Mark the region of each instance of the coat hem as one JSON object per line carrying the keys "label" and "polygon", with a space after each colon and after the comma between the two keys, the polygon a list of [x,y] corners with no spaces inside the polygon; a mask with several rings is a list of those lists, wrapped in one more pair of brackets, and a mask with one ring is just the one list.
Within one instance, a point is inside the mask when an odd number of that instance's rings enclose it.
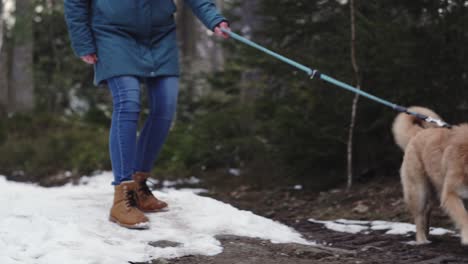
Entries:
{"label": "coat hem", "polygon": [[100,87],[106,84],[106,80],[114,77],[121,76],[133,76],[141,78],[153,78],[169,76],[180,77],[180,73],[161,72],[154,75],[143,74],[139,73],[122,73],[107,75],[105,77],[97,78],[95,77],[93,84],[97,87]]}

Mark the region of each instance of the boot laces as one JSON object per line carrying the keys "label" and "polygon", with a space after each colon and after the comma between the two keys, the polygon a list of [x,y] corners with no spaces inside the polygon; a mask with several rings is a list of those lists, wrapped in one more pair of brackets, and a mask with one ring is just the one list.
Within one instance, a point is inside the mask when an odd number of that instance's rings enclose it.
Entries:
{"label": "boot laces", "polygon": [[146,180],[140,183],[140,186],[139,191],[140,191],[147,196],[152,195],[152,193],[150,189],[146,183]]}
{"label": "boot laces", "polygon": [[137,207],[137,200],[135,191],[131,190],[126,192],[126,205],[129,207]]}

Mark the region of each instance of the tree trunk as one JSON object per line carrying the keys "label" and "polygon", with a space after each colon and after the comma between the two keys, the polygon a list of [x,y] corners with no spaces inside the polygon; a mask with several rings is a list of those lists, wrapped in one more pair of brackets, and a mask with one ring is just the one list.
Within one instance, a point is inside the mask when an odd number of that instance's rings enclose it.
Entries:
{"label": "tree trunk", "polygon": [[5,48],[3,48],[0,52],[0,107],[2,111],[7,111],[8,105],[8,69],[8,62],[7,55],[8,55]]}
{"label": "tree trunk", "polygon": [[196,46],[198,34],[198,29],[195,17],[183,0],[179,0],[177,3],[178,9],[176,18],[177,22],[177,29],[179,44],[181,69],[183,74],[182,76],[184,85],[180,88],[185,90],[187,100],[185,103],[187,107],[186,110],[191,113],[193,112],[193,101],[195,97],[195,84],[193,76],[196,69],[195,63],[196,57]]}
{"label": "tree trunk", "polygon": [[11,112],[24,112],[31,111],[34,107],[34,92],[33,69],[33,6],[31,0],[16,0],[15,16],[16,20],[13,30],[13,41],[12,54],[11,73],[8,92],[10,104],[8,110]]}
{"label": "tree trunk", "polygon": [[[355,94],[352,104],[351,119],[348,138],[347,151],[347,187],[349,190],[352,186],[353,182],[353,139],[357,108],[358,102],[360,97],[359,94]],[[355,9],[355,0],[350,0],[350,8],[351,30],[351,40],[350,44],[351,48],[351,63],[354,71],[356,87],[360,89],[361,85],[360,72],[357,61],[356,54],[356,32]]]}
{"label": "tree trunk", "polygon": [[1,52],[3,44],[3,34],[4,30],[3,13],[3,1],[4,0],[0,1],[0,52]]}
{"label": "tree trunk", "polygon": [[[194,80],[196,75],[201,73],[219,71],[223,66],[223,53],[220,45],[211,34],[208,34],[208,31],[204,25],[194,16],[189,7],[185,4],[183,0],[177,0],[178,11],[176,16],[179,45],[181,53],[181,67],[184,75],[183,77],[187,84],[190,93],[193,98],[210,91],[205,90],[206,85],[198,85]],[[217,6],[221,11],[223,6],[222,1],[217,0]]]}
{"label": "tree trunk", "polygon": [[[254,31],[258,30],[261,25],[258,18],[257,11],[260,4],[256,1],[244,1],[240,7],[240,21],[238,24],[243,26],[239,29],[234,29],[241,31],[242,34],[248,38],[252,37]],[[245,71],[242,75],[241,83],[240,88],[240,100],[241,104],[246,105],[252,105],[255,101],[257,91],[253,87],[252,83],[258,82],[261,76],[261,71],[258,69],[250,69]]]}
{"label": "tree trunk", "polygon": [[[254,108],[258,93],[258,87],[261,82],[262,72],[259,68],[250,68],[244,70],[241,75],[241,79],[239,81],[239,100],[240,106],[243,110],[240,116],[240,123],[242,130],[246,133],[253,135],[256,126]],[[247,38],[252,38],[254,32],[259,30],[261,26],[257,12],[260,5],[257,1],[243,1],[239,8],[235,13],[240,17],[240,21],[233,26],[233,30],[239,32]]]}
{"label": "tree trunk", "polygon": [[189,7],[181,0],[177,1],[178,8],[177,15],[177,28],[179,40],[179,46],[181,53],[181,60],[184,71],[190,71],[191,69],[190,64],[194,59],[196,52],[197,33],[196,20],[195,16],[190,11]]}
{"label": "tree trunk", "polygon": [[0,1],[0,107],[2,112],[7,110],[8,102],[8,80],[7,78],[8,74],[7,67],[8,69],[7,59],[7,55],[6,48],[4,44],[4,40],[5,24],[3,18],[3,1]]}

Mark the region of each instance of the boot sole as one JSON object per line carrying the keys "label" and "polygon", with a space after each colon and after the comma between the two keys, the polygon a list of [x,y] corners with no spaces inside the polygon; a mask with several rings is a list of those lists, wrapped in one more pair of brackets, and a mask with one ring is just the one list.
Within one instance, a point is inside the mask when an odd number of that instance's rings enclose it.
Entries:
{"label": "boot sole", "polygon": [[147,213],[152,213],[165,212],[169,211],[169,208],[168,207],[164,207],[164,208],[152,210],[144,210],[140,209],[142,212]]}
{"label": "boot sole", "polygon": [[120,226],[130,229],[144,230],[149,229],[149,222],[145,222],[134,225],[129,225],[121,223],[115,218],[111,216],[109,216],[109,221],[110,221],[119,225]]}

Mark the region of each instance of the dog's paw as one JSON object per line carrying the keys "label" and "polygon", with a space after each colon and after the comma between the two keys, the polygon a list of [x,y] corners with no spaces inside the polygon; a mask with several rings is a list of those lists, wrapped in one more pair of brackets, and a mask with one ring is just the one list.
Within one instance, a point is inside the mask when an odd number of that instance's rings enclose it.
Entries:
{"label": "dog's paw", "polygon": [[462,246],[468,246],[468,239],[466,239],[462,238],[461,241]]}
{"label": "dog's paw", "polygon": [[468,231],[464,230],[462,230],[460,234],[461,240],[461,244],[464,246],[468,246]]}

